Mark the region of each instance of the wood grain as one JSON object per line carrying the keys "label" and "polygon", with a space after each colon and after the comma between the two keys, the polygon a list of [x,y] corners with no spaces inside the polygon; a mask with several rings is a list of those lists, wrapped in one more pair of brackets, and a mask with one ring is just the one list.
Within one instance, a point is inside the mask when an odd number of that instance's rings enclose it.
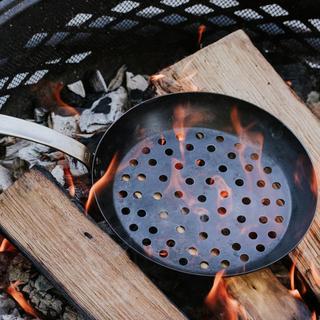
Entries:
{"label": "wood grain", "polygon": [[[255,47],[245,33],[240,30],[227,36],[213,44],[161,71],[165,77],[154,83],[160,95],[169,92],[194,91],[203,91],[220,93],[236,97],[250,102],[259,106],[273,115],[285,124],[297,137],[307,150],[315,168],[318,185],[317,194],[319,199],[320,169],[320,129],[319,122],[309,109],[305,106]],[[291,253],[291,257],[297,257],[297,267],[320,300],[320,283],[316,281],[314,275],[311,271],[311,261],[317,270],[320,270],[320,201],[318,201],[317,212],[313,223],[308,233],[295,251]]]}
{"label": "wood grain", "polygon": [[86,218],[62,191],[42,174],[37,170],[26,174],[3,194],[0,198],[0,226],[5,232],[37,265],[46,270],[48,274],[90,319],[126,319],[152,319],[156,320],[181,319],[186,319],[169,301],[160,291],[127,256],[124,250],[120,247],[106,234]]}

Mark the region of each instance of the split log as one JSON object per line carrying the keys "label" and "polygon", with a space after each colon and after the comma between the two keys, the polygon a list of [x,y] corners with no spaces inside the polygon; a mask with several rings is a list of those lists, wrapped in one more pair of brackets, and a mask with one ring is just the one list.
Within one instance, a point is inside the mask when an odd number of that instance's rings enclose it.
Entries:
{"label": "split log", "polygon": [[0,197],[0,227],[12,242],[27,255],[30,259],[56,286],[60,288],[75,305],[89,319],[150,319],[158,320],[181,319],[186,319],[169,301],[164,295],[129,258],[124,250],[118,245],[106,234],[84,216],[63,191],[40,172],[33,170],[22,177]]}
{"label": "split log", "polygon": [[[200,91],[221,93],[243,99],[259,106],[273,115],[287,125],[296,135],[304,145],[311,157],[315,165],[319,165],[320,155],[319,145],[320,139],[319,123],[308,109],[296,96],[252,43],[246,34],[241,30],[233,33],[169,67],[159,73],[163,76],[153,82],[159,94],[190,91]],[[266,269],[248,275],[226,279],[227,284],[234,297],[241,302],[250,316],[255,319],[307,319],[305,307],[290,295],[288,291],[277,279],[270,270]],[[319,202],[315,220],[308,234],[298,248],[299,254],[297,264],[298,268],[316,294],[320,297],[320,289],[310,271],[310,262],[314,261],[315,267],[320,268],[320,226]],[[317,168],[318,182],[320,177],[320,168]]]}

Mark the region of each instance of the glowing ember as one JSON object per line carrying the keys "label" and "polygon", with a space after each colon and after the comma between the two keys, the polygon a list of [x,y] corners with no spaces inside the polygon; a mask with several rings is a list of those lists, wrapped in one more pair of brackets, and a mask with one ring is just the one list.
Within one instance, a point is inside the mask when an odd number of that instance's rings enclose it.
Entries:
{"label": "glowing ember", "polygon": [[70,169],[71,168],[67,165],[65,165],[63,171],[64,169],[64,175],[66,183],[67,183],[70,196],[73,197],[75,196],[75,187],[72,175]]}
{"label": "glowing ember", "polygon": [[151,82],[156,81],[157,81],[164,78],[166,76],[163,74],[154,74],[156,75],[151,75],[149,79],[150,79]]}
{"label": "glowing ember", "polygon": [[202,24],[198,27],[198,44],[201,48],[201,44],[204,32],[206,31],[206,26]]}
{"label": "glowing ember", "polygon": [[53,92],[52,93],[53,98],[57,104],[58,108],[64,109],[63,110],[65,115],[72,116],[79,114],[79,112],[73,107],[64,102],[61,97],[61,90],[62,90],[64,86],[62,82],[59,82],[52,85]]}
{"label": "glowing ember", "polygon": [[239,303],[239,302],[232,298],[229,294],[225,283],[223,279],[224,271],[219,271],[216,275],[214,279],[213,285],[206,298],[205,303],[212,313],[221,315],[220,319],[227,320],[238,320],[240,316],[242,319],[247,319],[247,315],[245,310]]}
{"label": "glowing ember", "polygon": [[25,298],[22,293],[17,290],[17,288],[21,283],[20,281],[16,281],[16,282],[10,284],[6,291],[19,305],[26,313],[34,317],[39,318],[37,313],[35,310],[29,303]]}
{"label": "glowing ember", "polygon": [[112,180],[114,176],[117,167],[118,161],[118,153],[116,153],[113,157],[106,171],[102,177],[92,186],[90,190],[88,199],[85,206],[85,211],[87,215],[94,199],[94,195],[97,193],[101,192]]}
{"label": "glowing ember", "polygon": [[16,249],[7,239],[3,239],[0,246],[0,252],[15,252],[16,250]]}

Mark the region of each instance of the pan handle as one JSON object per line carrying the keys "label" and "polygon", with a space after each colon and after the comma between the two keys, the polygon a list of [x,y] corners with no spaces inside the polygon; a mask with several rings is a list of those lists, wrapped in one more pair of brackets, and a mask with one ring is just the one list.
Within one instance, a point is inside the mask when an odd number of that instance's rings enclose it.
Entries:
{"label": "pan handle", "polygon": [[62,134],[54,130],[35,123],[13,117],[0,114],[0,134],[16,137],[36,142],[37,143],[45,145],[61,151],[77,159],[86,165],[87,168],[89,169],[91,165],[91,154],[87,147],[76,140]]}

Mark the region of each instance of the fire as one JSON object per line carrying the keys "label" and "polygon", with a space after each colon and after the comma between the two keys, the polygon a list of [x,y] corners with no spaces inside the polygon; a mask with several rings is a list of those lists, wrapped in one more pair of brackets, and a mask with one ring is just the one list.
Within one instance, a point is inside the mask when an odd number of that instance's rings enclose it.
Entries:
{"label": "fire", "polygon": [[206,305],[212,313],[221,315],[221,319],[228,320],[238,320],[240,316],[243,319],[247,319],[247,314],[243,307],[239,303],[239,302],[234,299],[230,296],[228,292],[227,287],[223,279],[224,271],[219,271],[216,275],[214,279],[213,285],[207,296],[205,300]]}
{"label": "fire", "polygon": [[115,173],[117,167],[118,161],[118,151],[113,157],[106,171],[102,177],[91,187],[89,194],[88,199],[85,206],[85,212],[87,215],[94,199],[94,195],[102,190],[111,182]]}
{"label": "fire", "polygon": [[154,74],[156,75],[151,75],[149,79],[151,82],[157,81],[162,79],[166,76],[163,74]]}
{"label": "fire", "polygon": [[67,184],[69,188],[69,193],[71,197],[74,197],[75,195],[75,187],[72,175],[70,169],[70,167],[66,164],[63,169],[64,171],[64,176]]}
{"label": "fire", "polygon": [[20,281],[16,281],[16,282],[10,284],[6,291],[19,305],[26,313],[36,318],[39,318],[37,313],[35,310],[29,303],[25,298],[22,293],[17,290],[17,288],[21,283]]}
{"label": "fire", "polygon": [[53,93],[52,91],[52,96],[56,103],[57,103],[58,108],[57,112],[58,111],[62,109],[64,115],[72,116],[77,115],[80,113],[73,107],[64,102],[61,97],[61,92],[64,86],[63,82],[53,83],[52,87]]}
{"label": "fire", "polygon": [[0,248],[0,252],[15,252],[16,250],[16,249],[8,240],[4,238],[1,243]]}
{"label": "fire", "polygon": [[202,46],[202,42],[201,44],[203,36],[203,35],[206,30],[206,26],[202,24],[198,27],[198,44],[201,49]]}

